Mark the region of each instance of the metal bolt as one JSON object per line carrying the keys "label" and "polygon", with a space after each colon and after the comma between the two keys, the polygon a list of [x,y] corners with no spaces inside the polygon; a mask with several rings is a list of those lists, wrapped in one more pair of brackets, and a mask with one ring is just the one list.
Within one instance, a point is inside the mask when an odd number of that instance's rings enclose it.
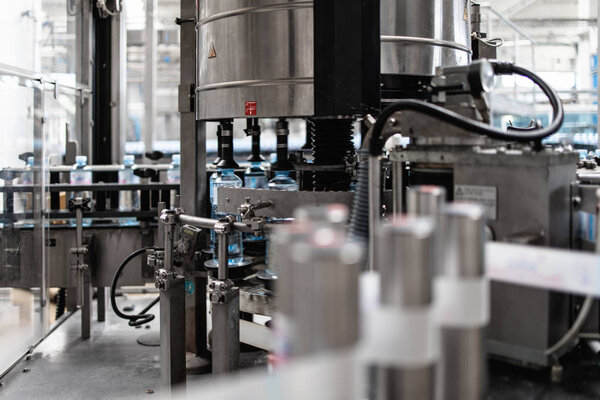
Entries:
{"label": "metal bolt", "polygon": [[210,290],[211,289],[214,289],[215,287],[214,281],[213,283],[212,281],[209,285]]}
{"label": "metal bolt", "polygon": [[227,285],[225,283],[221,283],[219,287],[219,290],[223,292],[225,292],[227,288]]}

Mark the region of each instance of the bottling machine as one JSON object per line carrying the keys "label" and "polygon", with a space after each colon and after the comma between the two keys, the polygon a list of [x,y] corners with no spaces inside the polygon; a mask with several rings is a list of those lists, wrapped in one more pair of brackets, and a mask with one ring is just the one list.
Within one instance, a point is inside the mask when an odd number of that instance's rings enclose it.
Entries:
{"label": "bottling machine", "polygon": [[[509,63],[496,62],[492,45],[482,39],[478,5],[468,0],[181,0],[181,83],[179,87],[179,111],[181,116],[181,197],[169,204],[166,191],[179,189],[176,185],[143,182],[141,185],[100,184],[67,188],[58,184],[51,191],[94,190],[97,208],[106,191],[141,190],[146,193],[141,214],[86,210],[85,198],[74,197],[71,217],[77,217],[76,230],[50,231],[51,254],[72,254],[76,259],[69,279],[76,279],[82,305],[89,307],[90,278],[100,287],[110,286],[114,311],[134,327],[155,318],[148,312],[160,300],[160,380],[167,389],[184,384],[190,365],[222,376],[239,369],[244,345],[269,353],[284,388],[295,389],[296,378],[313,379],[321,384],[323,398],[483,398],[486,393],[486,358],[538,368],[552,366],[557,377],[561,357],[575,345],[579,331],[598,332],[597,304],[592,298],[599,290],[584,288],[585,300],[568,293],[572,288],[552,280],[518,279],[509,273],[547,268],[538,261],[557,254],[567,259],[566,249],[597,250],[597,191],[599,179],[595,169],[578,170],[577,155],[569,146],[547,146],[543,141],[559,129],[565,115],[557,93],[533,72]],[[543,92],[552,108],[552,119],[546,127],[535,121],[528,127],[493,127],[491,97],[495,76],[516,75],[530,79]],[[277,160],[267,172],[287,179],[262,188],[243,187],[238,175],[244,173],[234,158],[233,119],[246,119],[246,133],[253,138],[251,161],[260,165],[260,120],[276,119]],[[137,315],[124,314],[113,299],[119,285],[153,279],[161,295]],[[143,218],[140,228],[82,229],[82,217],[134,216]],[[289,120],[302,119],[306,124],[307,144],[301,154],[288,155]],[[206,137],[216,134],[220,139],[216,168],[206,162]],[[384,153],[384,143],[398,133],[409,141]],[[264,395],[266,390],[250,385],[244,394]],[[146,179],[153,175],[150,165],[137,174]],[[214,393],[224,396],[232,389],[218,386]],[[360,134],[361,146],[355,150],[352,139]],[[14,257],[7,240],[2,251]],[[218,131],[209,131],[210,122],[218,122]],[[137,250],[125,257],[121,247]],[[20,190],[3,186],[4,194]]]}

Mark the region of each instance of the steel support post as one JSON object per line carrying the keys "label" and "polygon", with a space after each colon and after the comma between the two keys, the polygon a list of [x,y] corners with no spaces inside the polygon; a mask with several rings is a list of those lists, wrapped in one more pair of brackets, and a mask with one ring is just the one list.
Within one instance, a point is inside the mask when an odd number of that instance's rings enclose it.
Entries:
{"label": "steel support post", "polygon": [[239,339],[239,290],[228,277],[228,235],[232,228],[233,220],[221,220],[213,227],[218,236],[218,279],[211,282],[209,286],[212,309],[212,367],[213,373],[225,373],[239,369],[239,354],[240,350]]}
{"label": "steel support post", "polygon": [[183,277],[169,277],[166,289],[160,291],[160,356],[161,386],[168,391],[178,385],[185,384],[186,378],[185,337],[184,311],[185,309],[185,281]]}
{"label": "steel support post", "polygon": [[106,290],[107,288],[103,286],[99,286],[97,289],[97,318],[98,322],[103,322],[105,321],[106,309]]}
{"label": "steel support post", "polygon": [[185,384],[186,378],[185,326],[185,279],[175,274],[173,268],[173,248],[176,224],[176,218],[174,210],[163,210],[160,220],[164,227],[164,259],[163,268],[156,271],[156,286],[161,290],[160,295],[160,353],[161,385],[167,392],[179,385]]}

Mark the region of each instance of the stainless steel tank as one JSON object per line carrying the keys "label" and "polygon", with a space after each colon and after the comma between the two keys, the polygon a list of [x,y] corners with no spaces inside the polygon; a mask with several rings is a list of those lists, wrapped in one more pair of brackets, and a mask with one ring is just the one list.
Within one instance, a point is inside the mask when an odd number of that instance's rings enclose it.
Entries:
{"label": "stainless steel tank", "polygon": [[431,76],[435,74],[435,68],[441,66],[454,66],[467,64],[471,57],[470,18],[469,0],[381,0],[381,74],[394,74]]}
{"label": "stainless steel tank", "polygon": [[258,117],[309,116],[314,114],[314,61],[313,2],[294,0],[201,0],[199,4],[197,70],[197,119],[212,119],[242,117]]}

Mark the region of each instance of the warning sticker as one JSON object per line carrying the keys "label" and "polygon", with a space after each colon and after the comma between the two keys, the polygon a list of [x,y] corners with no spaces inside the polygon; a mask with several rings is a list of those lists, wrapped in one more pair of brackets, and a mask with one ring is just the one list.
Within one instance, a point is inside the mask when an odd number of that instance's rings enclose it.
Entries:
{"label": "warning sticker", "polygon": [[256,116],[257,114],[257,102],[255,101],[246,101],[245,104],[245,115],[248,116]]}
{"label": "warning sticker", "polygon": [[216,58],[216,52],[215,48],[214,43],[211,42],[210,45],[208,57],[209,59],[214,58]]}
{"label": "warning sticker", "polygon": [[487,218],[493,220],[497,219],[497,191],[496,187],[488,186],[460,185],[454,185],[454,201],[464,201],[477,203],[481,205],[485,208]]}

